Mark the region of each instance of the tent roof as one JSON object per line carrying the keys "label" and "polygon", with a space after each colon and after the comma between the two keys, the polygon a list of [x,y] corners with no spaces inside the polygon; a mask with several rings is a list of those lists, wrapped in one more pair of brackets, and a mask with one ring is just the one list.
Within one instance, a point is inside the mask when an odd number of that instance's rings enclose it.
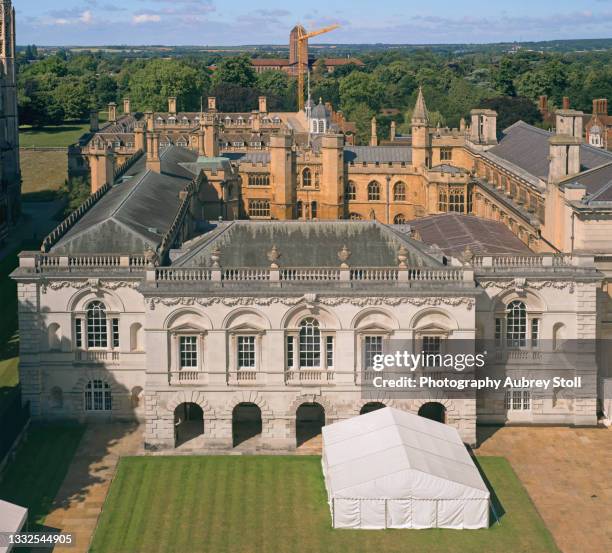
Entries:
{"label": "tent roof", "polygon": [[[26,521],[28,512],[27,508],[16,505],[0,499],[0,532],[4,532],[15,533],[20,531],[23,527]],[[9,548],[0,545],[0,553],[4,553]]]}
{"label": "tent roof", "polygon": [[435,499],[488,498],[490,493],[455,428],[409,413],[391,408],[385,408],[328,426],[323,427],[324,465],[328,489],[333,497],[356,498],[403,498],[410,497]]}

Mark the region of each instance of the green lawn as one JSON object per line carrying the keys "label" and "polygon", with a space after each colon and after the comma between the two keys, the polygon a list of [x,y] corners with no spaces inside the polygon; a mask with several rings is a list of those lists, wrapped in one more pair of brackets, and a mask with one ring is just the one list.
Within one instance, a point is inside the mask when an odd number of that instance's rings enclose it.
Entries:
{"label": "green lawn", "polygon": [[97,528],[90,553],[188,552],[219,553],[374,553],[434,552],[439,553],[535,553],[558,552],[552,538],[508,462],[504,458],[482,457],[479,461],[505,512],[500,523],[484,530],[333,530],[331,526],[319,457],[291,456],[230,456],[182,457],[126,457],[121,460]]}
{"label": "green lawn", "polygon": [[20,154],[20,160],[22,180],[22,200],[27,201],[49,201],[59,198],[58,193],[67,177],[67,151],[47,151],[25,150],[21,149]]}
{"label": "green lawn", "polygon": [[19,134],[20,147],[24,148],[33,147],[66,147],[78,140],[80,136],[89,130],[89,123],[77,122],[67,122],[61,125],[38,128],[34,128],[29,126],[21,126]]}
{"label": "green lawn", "polygon": [[85,428],[75,425],[46,425],[31,427],[26,440],[18,449],[16,458],[9,464],[0,483],[0,498],[28,508],[29,514],[30,531],[35,531],[35,525],[43,524],[55,497],[63,481]]}

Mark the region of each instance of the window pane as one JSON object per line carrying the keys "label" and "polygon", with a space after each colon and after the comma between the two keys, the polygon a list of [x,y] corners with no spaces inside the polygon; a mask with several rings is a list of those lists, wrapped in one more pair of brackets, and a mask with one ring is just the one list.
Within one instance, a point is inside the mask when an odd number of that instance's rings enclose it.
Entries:
{"label": "window pane", "polygon": [[75,345],[77,348],[81,348],[83,344],[82,329],[82,320],[81,318],[77,318],[76,320],[75,318]]}
{"label": "window pane", "polygon": [[312,318],[309,318],[302,321],[300,325],[299,344],[300,367],[320,367],[321,343],[321,339],[318,321]]}
{"label": "window pane", "polygon": [[286,348],[287,352],[287,367],[293,367],[294,357],[294,337],[292,336],[288,336],[287,339],[287,344]]}
{"label": "window pane", "polygon": [[534,348],[538,347],[539,341],[539,334],[540,320],[538,319],[532,319],[531,324],[531,344]]}
{"label": "window pane", "polygon": [[326,336],[326,361],[327,367],[333,367],[334,361],[334,338],[331,336]]}
{"label": "window pane", "polygon": [[90,303],[87,310],[87,339],[89,348],[104,348],[108,347],[108,334],[106,313],[106,309],[103,303],[99,301],[95,301]]}
{"label": "window pane", "polygon": [[382,354],[383,349],[382,346],[382,336],[366,336],[364,340],[364,356],[365,368],[370,369],[373,367],[374,361],[374,356],[377,355]]}
{"label": "window pane", "polygon": [[237,344],[238,348],[237,356],[238,358],[238,368],[255,368],[255,336],[239,336]]}
{"label": "window pane", "polygon": [[507,316],[507,323],[506,328],[508,345],[514,347],[524,347],[526,343],[527,320],[525,303],[515,300],[508,305]]}
{"label": "window pane", "polygon": [[112,347],[114,348],[118,348],[119,346],[119,319],[113,317],[112,322]]}
{"label": "window pane", "polygon": [[197,336],[180,336],[180,368],[197,368]]}

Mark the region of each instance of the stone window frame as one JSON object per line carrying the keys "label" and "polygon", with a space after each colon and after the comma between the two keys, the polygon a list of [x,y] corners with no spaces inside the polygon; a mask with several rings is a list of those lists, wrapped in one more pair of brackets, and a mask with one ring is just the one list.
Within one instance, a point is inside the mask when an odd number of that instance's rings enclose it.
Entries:
{"label": "stone window frame", "polygon": [[[205,338],[207,334],[206,330],[193,327],[183,327],[169,330],[171,347],[170,356],[170,372],[174,373],[178,373],[183,370],[188,371],[192,371],[203,372],[205,367],[204,358],[206,342]],[[195,367],[181,367],[180,358],[180,337],[186,337],[189,336],[196,336],[196,345],[197,363]]]}
{"label": "stone window frame", "polygon": [[[542,318],[543,310],[529,305],[528,299],[514,296],[505,300],[503,309],[496,309],[494,320],[495,336],[495,346],[501,350],[523,350],[536,351],[540,348],[542,339]],[[508,334],[508,306],[514,302],[521,302],[525,307],[525,334],[523,343],[515,344],[509,343]],[[538,320],[537,337],[534,339],[532,332],[533,326],[535,320]]]}
{"label": "stone window frame", "polygon": [[[300,318],[297,327],[286,330],[284,339],[285,369],[289,371],[308,370],[317,370],[326,371],[326,370],[335,368],[327,365],[327,338],[331,336],[333,340],[334,356],[334,366],[336,362],[336,330],[326,328],[316,316],[310,315],[306,315]],[[300,359],[300,326],[303,321],[310,318],[316,320],[319,324],[320,347],[319,352],[320,358],[320,362],[318,367],[301,366]],[[289,364],[288,359],[289,341],[292,340],[293,348],[292,366]]]}
{"label": "stone window frame", "polygon": [[365,352],[366,338],[375,336],[382,338],[382,353],[385,353],[385,340],[390,340],[394,332],[390,329],[377,326],[371,326],[360,329],[356,329],[356,340],[357,346],[355,352],[355,359],[357,370],[372,370],[365,367]]}
{"label": "stone window frame", "polygon": [[[72,351],[121,351],[121,317],[118,311],[109,308],[109,304],[102,299],[94,297],[86,301],[83,305],[83,309],[77,310],[72,312],[71,328],[72,342]],[[105,305],[106,319],[107,346],[93,347],[89,347],[88,342],[88,323],[87,318],[89,305],[97,301]],[[119,331],[119,346],[113,346],[113,320],[117,320]],[[77,326],[80,322],[80,330],[81,346],[77,346]]]}
{"label": "stone window frame", "polygon": [[[263,339],[265,334],[265,330],[247,326],[228,330],[228,346],[229,353],[228,366],[231,373],[245,372],[248,371],[259,372],[263,364],[262,360],[263,344]],[[241,337],[255,337],[255,367],[240,367],[238,363],[239,354],[238,353],[238,343]]]}

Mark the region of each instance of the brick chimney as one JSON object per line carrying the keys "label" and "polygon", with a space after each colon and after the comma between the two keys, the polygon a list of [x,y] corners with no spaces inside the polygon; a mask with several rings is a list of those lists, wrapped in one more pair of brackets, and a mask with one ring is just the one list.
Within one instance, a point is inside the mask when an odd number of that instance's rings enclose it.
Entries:
{"label": "brick chimney", "polygon": [[548,113],[548,99],[547,95],[541,95],[539,98],[538,108],[540,112],[540,113],[544,114]]}
{"label": "brick chimney", "polygon": [[117,118],[117,106],[115,102],[110,102],[108,105],[108,121],[113,123],[116,122]]}
{"label": "brick chimney", "polygon": [[563,110],[569,110],[570,108],[570,100],[568,96],[564,96],[562,102]]}
{"label": "brick chimney", "polygon": [[265,96],[259,96],[258,100],[259,106],[259,112],[262,113],[267,113],[267,97]]}
{"label": "brick chimney", "polygon": [[159,173],[161,172],[161,165],[159,153],[159,133],[154,131],[147,133],[147,141],[146,164],[146,168],[152,171]]}
{"label": "brick chimney", "polygon": [[176,115],[177,111],[177,98],[173,96],[168,98],[168,112],[173,115]]}
{"label": "brick chimney", "polygon": [[123,101],[123,113],[127,115],[131,113],[131,109],[130,98],[124,98]]}
{"label": "brick chimney", "polygon": [[134,130],[135,142],[135,147],[136,151],[141,150],[146,151],[146,145],[145,138],[146,130],[145,132],[146,122],[137,122]]}
{"label": "brick chimney", "polygon": [[593,114],[594,116],[598,115],[602,115],[606,116],[608,111],[608,101],[605,97],[600,99],[593,99]]}

